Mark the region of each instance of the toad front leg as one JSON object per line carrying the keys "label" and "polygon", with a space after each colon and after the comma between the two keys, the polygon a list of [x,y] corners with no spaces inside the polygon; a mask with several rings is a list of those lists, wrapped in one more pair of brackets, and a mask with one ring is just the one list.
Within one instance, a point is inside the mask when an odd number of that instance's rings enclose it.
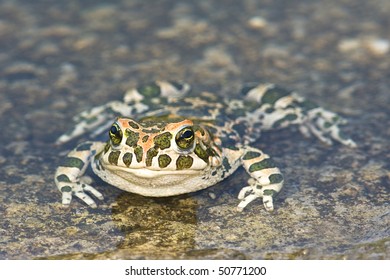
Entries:
{"label": "toad front leg", "polygon": [[86,192],[90,193],[97,197],[98,199],[103,200],[103,195],[90,185],[81,182],[80,178],[84,175],[85,171],[93,156],[104,148],[104,142],[86,142],[79,145],[67,155],[57,169],[55,175],[55,182],[62,195],[62,204],[67,207],[71,202],[73,195],[78,197],[91,207],[96,208],[96,204],[94,201]]}
{"label": "toad front leg", "polygon": [[267,211],[273,211],[273,198],[282,188],[284,179],[279,169],[268,155],[255,148],[249,147],[245,147],[243,157],[241,159],[244,167],[251,177],[248,181],[249,186],[243,188],[239,193],[238,197],[241,201],[237,207],[237,211],[242,211],[249,203],[258,198],[262,198],[264,206]]}

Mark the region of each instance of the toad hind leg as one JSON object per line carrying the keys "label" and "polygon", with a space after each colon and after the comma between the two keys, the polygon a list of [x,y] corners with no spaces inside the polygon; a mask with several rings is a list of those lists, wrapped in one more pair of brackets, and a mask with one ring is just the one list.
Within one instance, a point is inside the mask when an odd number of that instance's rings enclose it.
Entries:
{"label": "toad hind leg", "polygon": [[62,204],[67,207],[71,202],[73,195],[81,199],[88,205],[93,208],[97,207],[95,202],[87,193],[87,192],[95,196],[100,200],[103,200],[103,195],[90,185],[83,183],[80,179],[84,174],[87,167],[92,158],[97,152],[101,151],[104,146],[104,142],[86,142],[79,145],[66,156],[56,171],[55,176],[55,181],[57,188],[62,192]]}
{"label": "toad hind leg", "polygon": [[295,93],[273,84],[258,84],[260,85],[244,87],[242,91],[246,100],[259,103],[259,109],[255,110],[250,117],[253,117],[254,124],[259,120],[261,125],[264,130],[271,129],[277,129],[287,127],[293,125],[298,125],[301,132],[306,136],[313,135],[323,142],[330,145],[334,140],[352,148],[356,147],[356,143],[344,135],[339,127],[347,122],[336,114],[323,108]]}
{"label": "toad hind leg", "polygon": [[248,181],[249,185],[241,189],[238,197],[241,201],[237,207],[237,211],[242,211],[249,203],[258,198],[262,198],[264,206],[267,211],[271,211],[274,209],[273,204],[273,199],[283,186],[283,176],[273,161],[269,156],[258,149],[250,147],[246,147],[242,158],[242,162],[244,167],[251,177]]}

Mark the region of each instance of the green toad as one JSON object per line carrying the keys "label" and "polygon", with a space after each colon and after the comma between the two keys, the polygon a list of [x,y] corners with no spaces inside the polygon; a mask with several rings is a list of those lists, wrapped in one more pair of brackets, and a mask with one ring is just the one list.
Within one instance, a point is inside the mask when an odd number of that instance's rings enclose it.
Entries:
{"label": "green toad", "polygon": [[201,190],[213,185],[231,175],[238,167],[243,166],[249,175],[248,185],[243,187],[238,195],[239,202],[237,209],[241,212],[250,202],[261,197],[265,208],[268,212],[274,210],[273,199],[282,188],[284,179],[279,169],[268,155],[251,145],[259,139],[261,131],[284,128],[296,124],[304,135],[312,134],[329,145],[334,140],[353,148],[356,144],[340,132],[339,125],[345,122],[336,114],[319,107],[293,92],[288,91],[273,84],[260,84],[244,86],[241,91],[242,99],[224,99],[207,92],[196,95],[189,94],[190,86],[183,83],[160,81],[125,92],[124,101],[114,101],[81,113],[76,118],[77,124],[72,131],[61,136],[57,142],[63,143],[86,133],[96,136],[108,131],[109,138],[108,142],[90,141],[80,144],[68,154],[56,171],[55,182],[62,195],[62,204],[69,205],[74,195],[92,207],[97,205],[88,193],[102,200],[102,194],[93,187],[79,180],[90,163],[95,174],[108,183],[123,190],[147,196],[160,197],[177,195]]}

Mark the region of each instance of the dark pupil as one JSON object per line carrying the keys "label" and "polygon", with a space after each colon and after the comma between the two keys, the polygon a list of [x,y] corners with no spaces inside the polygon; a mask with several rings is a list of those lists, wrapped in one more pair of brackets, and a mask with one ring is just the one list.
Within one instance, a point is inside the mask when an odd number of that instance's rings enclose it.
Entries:
{"label": "dark pupil", "polygon": [[186,128],[177,134],[176,138],[176,142],[179,147],[183,149],[185,149],[190,148],[194,141],[194,133],[192,129],[190,128]]}
{"label": "dark pupil", "polygon": [[112,126],[111,129],[110,133],[111,132],[114,136],[115,135],[118,133],[118,130],[116,126]]}
{"label": "dark pupil", "polygon": [[114,145],[119,145],[122,140],[122,133],[118,126],[118,125],[115,124],[111,126],[110,131],[110,136],[111,140]]}
{"label": "dark pupil", "polygon": [[181,138],[188,139],[192,138],[193,136],[193,132],[192,130],[188,130],[184,132],[181,136]]}

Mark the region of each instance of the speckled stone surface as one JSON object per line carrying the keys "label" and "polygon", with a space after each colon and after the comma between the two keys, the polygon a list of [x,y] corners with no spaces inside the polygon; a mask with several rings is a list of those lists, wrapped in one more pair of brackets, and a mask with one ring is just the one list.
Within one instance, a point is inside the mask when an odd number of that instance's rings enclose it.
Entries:
{"label": "speckled stone surface", "polygon": [[[390,110],[390,40],[388,31],[390,8],[389,0],[344,0],[314,1],[310,0],[176,1],[171,0],[153,1],[84,1],[13,1],[1,0],[0,5],[0,203],[0,259],[284,259],[390,259]],[[60,195],[53,182],[53,174],[60,158],[78,142],[55,147],[54,140],[72,126],[71,117],[83,110],[113,99],[119,99],[128,87],[157,79],[184,80],[192,84],[195,90],[210,90],[222,96],[235,96],[241,84],[250,81],[267,81],[283,85],[346,117],[350,122],[344,129],[359,144],[357,150],[336,145],[328,148],[314,139],[306,139],[293,130],[265,133],[256,146],[273,156],[286,177],[285,187],[276,200],[274,213],[267,213],[260,203],[253,203],[242,214],[235,211],[237,193],[246,182],[247,175],[241,170],[233,177],[209,189],[193,194],[168,198],[148,198],[120,191],[93,177],[95,185],[106,197],[97,209],[90,209],[76,200],[67,210],[60,205]]]}

